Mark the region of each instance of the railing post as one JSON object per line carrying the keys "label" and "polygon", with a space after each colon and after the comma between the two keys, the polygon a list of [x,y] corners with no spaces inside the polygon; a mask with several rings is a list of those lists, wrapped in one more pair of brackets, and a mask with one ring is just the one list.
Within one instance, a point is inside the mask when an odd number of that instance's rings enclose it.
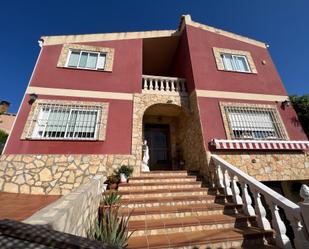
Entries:
{"label": "railing post", "polygon": [[258,226],[264,229],[265,230],[270,230],[271,228],[271,226],[269,222],[266,217],[266,211],[262,203],[261,196],[261,195],[257,190],[253,189],[253,192],[255,204],[255,214],[256,212]]}
{"label": "railing post", "polygon": [[224,167],[223,172],[223,177],[224,189],[225,195],[232,195],[232,191],[230,187],[230,183],[231,183],[228,173],[228,172]]}
{"label": "railing post", "polygon": [[254,209],[251,204],[252,204],[252,201],[248,191],[248,184],[241,180],[240,182],[242,190],[242,195],[243,207],[244,213],[248,215],[253,216],[255,215]]}
{"label": "railing post", "polygon": [[232,194],[233,200],[235,204],[243,204],[242,199],[240,195],[240,191],[237,184],[236,178],[234,174],[230,173],[231,184],[232,188]]}
{"label": "railing post", "polygon": [[223,175],[222,171],[221,166],[220,164],[215,165],[217,166],[217,186],[220,188],[224,188]]}
{"label": "railing post", "polygon": [[289,220],[293,230],[294,234],[294,244],[296,249],[309,248],[309,244],[308,235],[306,230],[302,223],[302,219],[300,215],[297,218],[295,215],[291,214],[288,212],[286,212],[287,219]]}
{"label": "railing post", "polygon": [[286,234],[286,227],[280,216],[279,211],[279,209],[277,205],[271,201],[269,201],[269,206],[271,211],[272,217],[272,224],[273,228],[275,231],[275,235],[276,245],[277,245],[282,248],[287,249],[292,249],[292,246],[290,241]]}
{"label": "railing post", "polygon": [[154,90],[158,90],[159,88],[158,83],[158,79],[153,80],[155,81],[155,83]]}

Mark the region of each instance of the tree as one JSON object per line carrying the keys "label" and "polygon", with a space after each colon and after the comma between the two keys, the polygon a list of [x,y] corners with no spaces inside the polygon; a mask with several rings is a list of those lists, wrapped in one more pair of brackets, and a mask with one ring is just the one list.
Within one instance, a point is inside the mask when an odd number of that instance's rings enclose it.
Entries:
{"label": "tree", "polygon": [[298,116],[300,122],[308,138],[309,138],[309,94],[305,94],[307,95],[299,96],[293,95],[289,97],[294,108]]}
{"label": "tree", "polygon": [[7,133],[0,129],[0,153],[2,153],[3,148],[7,139],[8,135]]}

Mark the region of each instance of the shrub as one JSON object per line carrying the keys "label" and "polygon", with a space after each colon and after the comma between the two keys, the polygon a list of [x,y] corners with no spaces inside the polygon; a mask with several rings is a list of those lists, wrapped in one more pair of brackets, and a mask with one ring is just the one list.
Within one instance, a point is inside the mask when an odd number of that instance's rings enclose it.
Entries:
{"label": "shrub", "polygon": [[123,248],[127,247],[128,243],[128,239],[129,239],[133,232],[129,234],[128,227],[128,223],[131,213],[126,217],[119,215],[119,207],[107,210],[109,212],[103,212],[101,219],[96,221],[94,225],[90,231],[88,235],[89,238],[101,241],[110,246],[115,246]]}
{"label": "shrub", "polygon": [[115,171],[115,174],[119,176],[121,175],[119,174],[124,174],[127,178],[131,176],[133,172],[133,167],[131,166],[123,165]]}
{"label": "shrub", "polygon": [[118,175],[114,174],[107,177],[107,184],[109,184],[118,183],[120,180]]}
{"label": "shrub", "polygon": [[122,196],[116,191],[109,191],[105,193],[104,192],[102,203],[103,205],[110,206],[110,207],[114,205],[120,201]]}

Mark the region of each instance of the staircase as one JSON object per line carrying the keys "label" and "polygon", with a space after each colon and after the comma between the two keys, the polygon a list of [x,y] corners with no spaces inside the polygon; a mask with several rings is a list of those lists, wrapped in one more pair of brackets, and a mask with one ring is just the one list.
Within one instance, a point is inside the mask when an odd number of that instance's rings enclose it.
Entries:
{"label": "staircase", "polygon": [[189,176],[186,171],[153,171],[155,172],[142,173],[140,177],[136,177],[130,178],[129,183],[119,185],[119,192],[122,196],[122,202],[123,206],[120,211],[122,215],[132,214],[129,223],[129,230],[134,232],[129,241],[129,248],[207,248],[211,249],[218,248],[277,248],[266,244],[273,241],[273,230],[265,231],[257,227],[255,216],[244,215],[241,210],[242,205],[233,204],[231,196],[227,196],[223,194],[223,189],[213,189],[202,187],[202,183],[197,180],[196,176]]}

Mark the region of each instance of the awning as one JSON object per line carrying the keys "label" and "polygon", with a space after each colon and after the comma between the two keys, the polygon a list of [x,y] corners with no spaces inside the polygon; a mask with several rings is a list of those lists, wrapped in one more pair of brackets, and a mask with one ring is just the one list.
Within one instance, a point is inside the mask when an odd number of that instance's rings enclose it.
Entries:
{"label": "awning", "polygon": [[229,140],[217,139],[213,139],[211,143],[215,148],[216,149],[221,149],[219,150],[227,149],[231,150],[231,149],[235,150],[239,149],[240,150],[309,150],[309,141],[303,141],[271,140]]}

